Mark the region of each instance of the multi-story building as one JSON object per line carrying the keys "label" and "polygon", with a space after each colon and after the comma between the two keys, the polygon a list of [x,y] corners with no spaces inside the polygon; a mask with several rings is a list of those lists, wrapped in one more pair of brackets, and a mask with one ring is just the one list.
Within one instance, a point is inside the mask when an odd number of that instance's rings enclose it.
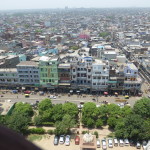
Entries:
{"label": "multi-story building", "polygon": [[49,88],[54,88],[58,86],[58,57],[52,57],[42,56],[39,60],[40,77],[40,84],[42,87]]}
{"label": "multi-story building", "polygon": [[24,61],[20,62],[17,66],[18,75],[19,79],[19,84],[25,86],[30,86],[28,87],[35,86],[39,86],[39,70],[38,63],[31,61]]}
{"label": "multi-story building", "polygon": [[142,80],[139,76],[138,74],[138,70],[136,66],[132,63],[127,63],[124,69],[124,74],[125,78],[124,83],[124,90],[128,90],[128,93],[137,93],[141,88]]}
{"label": "multi-story building", "polygon": [[92,69],[92,64],[93,58],[91,57],[77,57],[79,58],[75,58],[71,63],[71,68],[72,84],[72,88],[77,89],[83,90],[84,91],[88,89],[89,90],[91,89]]}
{"label": "multi-story building", "polygon": [[0,56],[0,68],[16,68],[16,66],[19,62],[19,56],[11,55],[7,56]]}
{"label": "multi-story building", "polygon": [[93,60],[92,69],[92,91],[98,91],[96,92],[106,91],[108,90],[108,86],[109,74],[109,63],[108,61],[104,62],[100,61],[102,60],[97,59],[96,58],[94,62]]}
{"label": "multi-story building", "polygon": [[68,63],[62,63],[64,64],[59,64],[58,66],[58,70],[59,84],[59,88],[64,89],[62,90],[66,90],[67,87],[70,88],[71,82],[71,65]]}
{"label": "multi-story building", "polygon": [[18,84],[18,73],[16,68],[12,68],[8,69],[4,68],[5,69],[0,69],[0,85],[1,87],[5,87],[12,88],[17,86]]}

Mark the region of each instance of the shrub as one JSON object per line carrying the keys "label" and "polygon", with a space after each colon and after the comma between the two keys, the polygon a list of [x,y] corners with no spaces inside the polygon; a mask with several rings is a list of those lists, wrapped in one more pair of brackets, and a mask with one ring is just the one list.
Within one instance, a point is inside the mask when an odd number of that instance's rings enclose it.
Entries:
{"label": "shrub", "polygon": [[52,122],[42,122],[42,125],[45,126],[54,126],[54,123]]}
{"label": "shrub", "polygon": [[45,129],[41,128],[32,128],[28,130],[30,134],[44,134],[45,133]]}
{"label": "shrub", "polygon": [[94,135],[95,135],[97,139],[99,136],[97,131],[94,131]]}
{"label": "shrub", "polygon": [[82,131],[82,135],[83,134],[89,133],[89,131]]}
{"label": "shrub", "polygon": [[54,130],[47,130],[47,133],[51,135],[54,134]]}

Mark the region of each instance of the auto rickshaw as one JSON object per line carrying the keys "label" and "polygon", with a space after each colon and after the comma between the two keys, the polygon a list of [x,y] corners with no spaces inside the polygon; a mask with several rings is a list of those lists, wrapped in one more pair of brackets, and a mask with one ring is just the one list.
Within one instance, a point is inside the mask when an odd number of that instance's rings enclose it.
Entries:
{"label": "auto rickshaw", "polygon": [[125,99],[129,99],[129,96],[127,95],[125,95]]}
{"label": "auto rickshaw", "polygon": [[25,94],[26,99],[27,98],[31,96],[29,94]]}

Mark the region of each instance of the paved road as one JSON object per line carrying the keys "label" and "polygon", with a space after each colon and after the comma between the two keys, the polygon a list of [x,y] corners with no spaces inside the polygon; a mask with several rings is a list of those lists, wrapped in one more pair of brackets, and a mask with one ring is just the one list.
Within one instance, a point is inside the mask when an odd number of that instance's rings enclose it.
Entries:
{"label": "paved road", "polygon": [[[95,101],[94,101],[96,104],[100,104],[101,102],[106,101],[110,103],[114,103],[118,104],[122,102],[120,102],[115,101],[118,99],[123,100],[124,100],[124,96],[119,96],[116,98],[115,96],[111,96],[110,98],[110,96],[106,97],[104,96],[100,96],[86,95],[87,96],[83,95],[86,97],[76,95],[76,94],[69,97],[66,93],[65,95],[61,96],[63,95],[59,95],[55,98],[57,99],[52,99],[52,103],[55,104],[61,103],[65,103],[65,101],[73,102],[74,103],[79,104],[81,100],[82,101],[87,102],[92,102],[93,100],[91,99],[95,99]],[[37,100],[40,101],[46,98],[48,98],[49,94],[47,96],[47,94],[43,96],[39,96],[39,94],[34,95],[30,95],[30,97],[29,98],[25,98],[24,94],[12,94],[8,92],[9,93],[3,94],[5,96],[0,98],[0,101],[4,101],[9,99],[13,102],[21,102],[19,101],[24,102],[35,103]],[[141,98],[142,97],[131,97],[127,100],[130,105],[133,106],[135,102]],[[1,91],[0,93],[1,95]]]}

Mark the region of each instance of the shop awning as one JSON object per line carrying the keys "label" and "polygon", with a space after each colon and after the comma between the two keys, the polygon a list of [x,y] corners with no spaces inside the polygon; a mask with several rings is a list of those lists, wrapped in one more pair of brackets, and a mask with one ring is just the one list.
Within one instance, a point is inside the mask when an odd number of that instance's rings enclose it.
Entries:
{"label": "shop awning", "polygon": [[59,86],[70,86],[70,83],[59,83]]}

